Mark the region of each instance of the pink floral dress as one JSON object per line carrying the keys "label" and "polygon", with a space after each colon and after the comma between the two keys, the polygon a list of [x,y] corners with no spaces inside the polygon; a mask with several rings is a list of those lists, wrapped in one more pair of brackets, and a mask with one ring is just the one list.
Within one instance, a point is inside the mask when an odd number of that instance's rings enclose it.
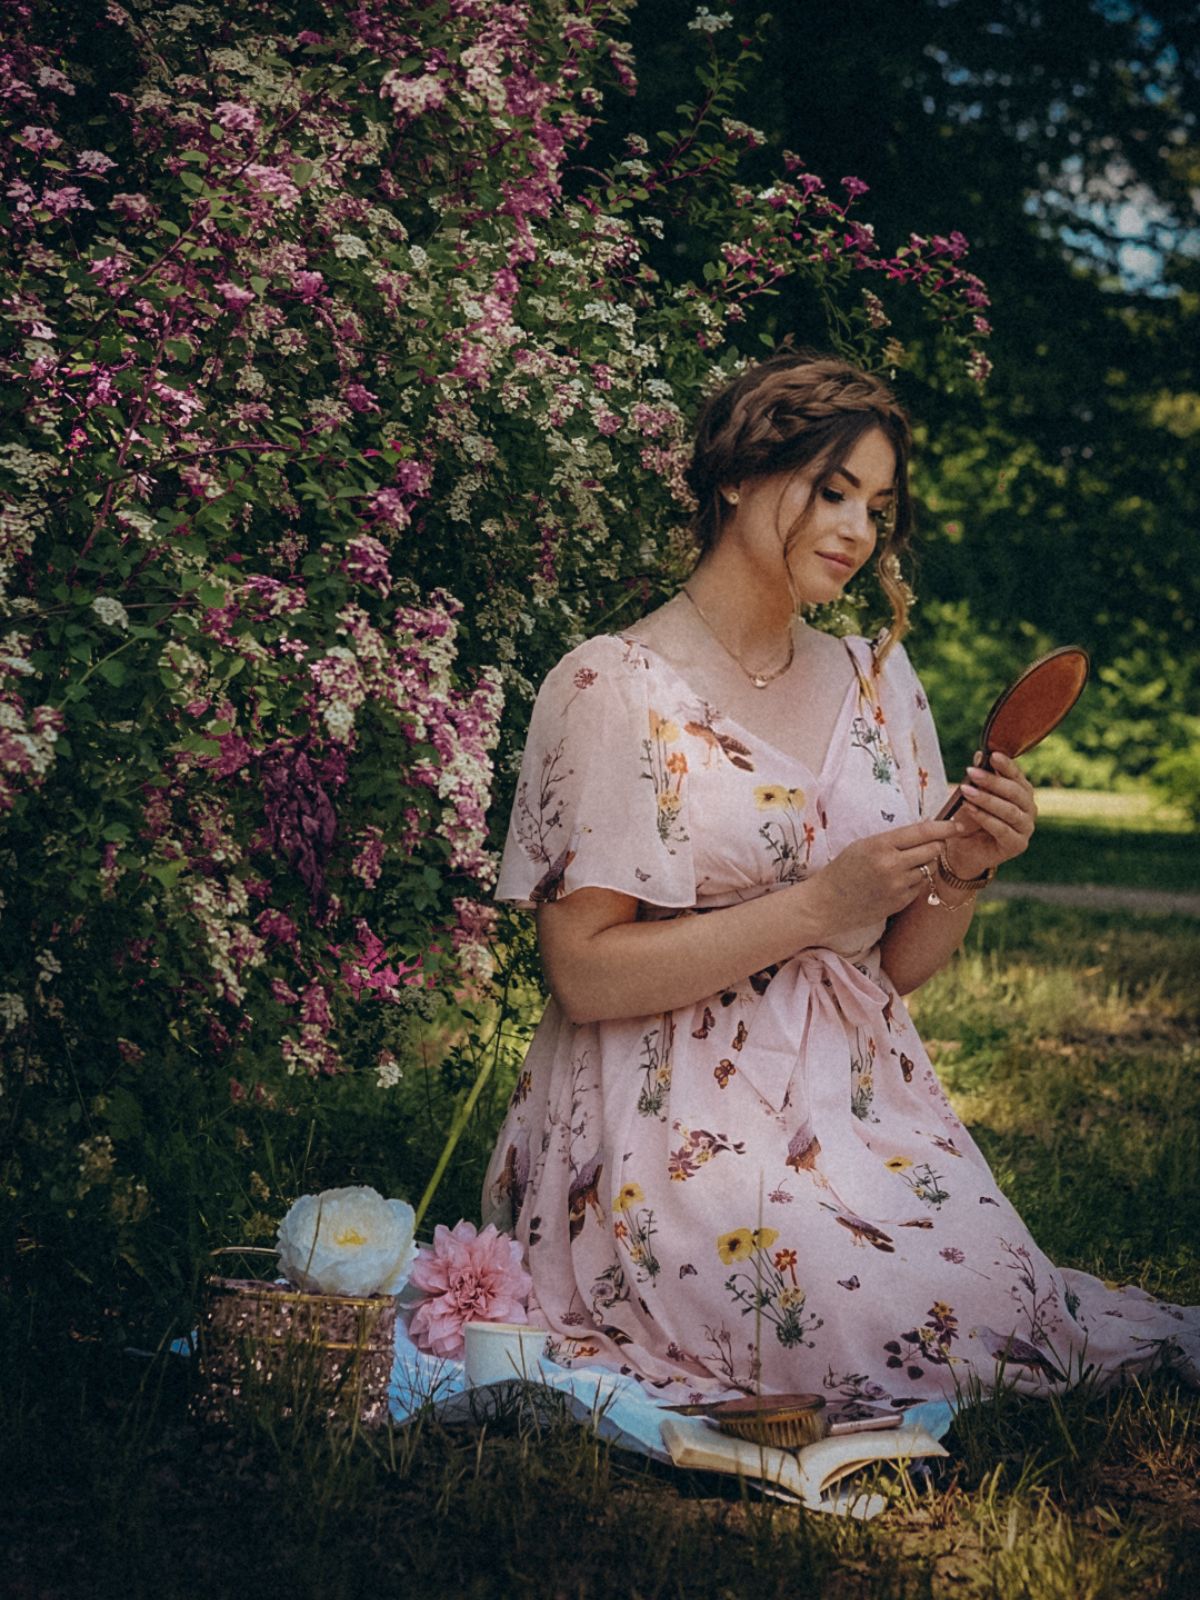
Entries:
{"label": "pink floral dress", "polygon": [[[552,999],[529,1050],[484,1184],[484,1220],[514,1231],[527,1252],[537,1315],[553,1330],[558,1358],[605,1362],[681,1392],[744,1389],[811,1391],[905,1403],[952,1395],[975,1375],[989,1385],[1002,1358],[1007,1378],[1032,1391],[1054,1390],[1093,1367],[1102,1377],[1170,1362],[1200,1382],[1200,1308],[1178,1308],[1051,1264],[1030,1237],[947,1098],[902,1002],[878,963],[885,919],[752,975],[730,971],[727,987],[675,1012],[573,1026]],[[701,914],[804,880],[856,839],[936,813],[947,786],[928,704],[902,647],[879,664],[867,640],[845,640],[855,671],[820,773],[726,719],[645,645],[602,635],[573,650],[548,676],[536,701],[496,894],[528,908],[594,885],[636,897],[647,920]]]}

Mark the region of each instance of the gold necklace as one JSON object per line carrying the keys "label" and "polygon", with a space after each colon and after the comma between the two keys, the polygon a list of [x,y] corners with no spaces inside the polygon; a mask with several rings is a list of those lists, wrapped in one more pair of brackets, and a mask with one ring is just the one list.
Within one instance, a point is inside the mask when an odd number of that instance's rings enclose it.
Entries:
{"label": "gold necklace", "polygon": [[748,667],[741,659],[724,641],[709,618],[686,586],[682,586],[681,591],[690,602],[712,636],[729,657],[733,660],[756,688],[763,689],[786,673],[793,663],[795,644],[794,634],[789,632],[787,659],[776,670],[769,672],[756,672]]}

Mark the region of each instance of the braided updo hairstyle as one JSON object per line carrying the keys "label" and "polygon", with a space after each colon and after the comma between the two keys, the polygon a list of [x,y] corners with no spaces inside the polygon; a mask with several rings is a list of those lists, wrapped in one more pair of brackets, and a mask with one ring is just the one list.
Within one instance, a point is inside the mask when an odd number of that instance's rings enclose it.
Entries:
{"label": "braided updo hairstyle", "polygon": [[[813,476],[810,506],[865,433],[876,427],[884,432],[896,455],[894,515],[879,545],[876,561],[878,579],[893,613],[886,649],[906,632],[910,593],[900,574],[900,559],[911,541],[912,509],[907,474],[912,432],[906,415],[885,382],[843,360],[808,350],[787,348],[747,369],[708,398],[698,420],[693,455],[685,477],[697,503],[691,530],[702,556],[714,548],[725,522],[734,514],[720,488],[750,478],[802,471]],[[784,555],[809,512],[805,510],[784,536]]]}

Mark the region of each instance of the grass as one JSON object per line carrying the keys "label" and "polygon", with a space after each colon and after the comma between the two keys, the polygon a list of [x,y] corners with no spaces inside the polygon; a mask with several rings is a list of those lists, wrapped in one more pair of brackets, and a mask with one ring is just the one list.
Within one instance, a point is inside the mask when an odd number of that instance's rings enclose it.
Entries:
{"label": "grass", "polygon": [[1197,836],[1180,813],[1144,792],[1115,793],[1046,789],[1038,792],[1039,824],[1027,853],[1004,867],[1004,879],[1009,882],[1045,882],[1132,887],[1177,892],[1200,892],[1200,851]]}
{"label": "grass", "polygon": [[[253,1411],[229,1439],[200,1435],[188,1420],[186,1363],[138,1361],[88,1346],[31,1353],[11,1327],[3,1336],[4,1402],[0,1436],[8,1528],[3,1593],[17,1597],[286,1595],[302,1600],[378,1595],[620,1600],[803,1600],[807,1596],[996,1600],[1190,1600],[1200,1587],[1200,1397],[1163,1378],[1102,1394],[1082,1388],[1047,1403],[1001,1391],[967,1405],[948,1440],[953,1456],[924,1484],[883,1475],[893,1507],[869,1526],[807,1515],[706,1477],[677,1475],[606,1446],[564,1418],[540,1418],[518,1403],[480,1432],[421,1421],[406,1431],[350,1439]],[[1200,1083],[1200,921],[1138,921],[1016,902],[983,906],[964,956],[918,996],[918,1019],[956,1103],[1039,1239],[1057,1259],[1185,1301],[1200,1301]],[[481,1146],[490,1134],[482,1124],[467,1136]]]}

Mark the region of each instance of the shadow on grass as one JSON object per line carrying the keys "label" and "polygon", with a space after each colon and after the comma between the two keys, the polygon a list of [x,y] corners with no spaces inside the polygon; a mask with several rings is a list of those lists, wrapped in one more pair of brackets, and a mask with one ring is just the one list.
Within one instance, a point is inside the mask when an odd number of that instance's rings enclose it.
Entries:
{"label": "shadow on grass", "polygon": [[[1189,1600],[1200,1588],[1199,1400],[1163,1378],[1103,1395],[1081,1388],[1050,1402],[1001,1391],[973,1398],[949,1439],[954,1454],[922,1488],[893,1479],[891,1511],[868,1527],[815,1516],[623,1456],[572,1423],[516,1409],[481,1430],[442,1428],[427,1418],[408,1430],[349,1438],[253,1411],[231,1436],[201,1434],[187,1417],[188,1364],[162,1358],[146,1363],[88,1344],[50,1345],[48,1330],[70,1322],[33,1298],[1,1335],[0,1469],[7,1487],[4,1593],[39,1600],[96,1595],[198,1600],[230,1594],[337,1600],[359,1594],[572,1600],[700,1600],[976,1596],[990,1600]],[[928,985],[914,1008],[952,1095],[1038,1239],[1059,1259],[1184,1300],[1200,1298],[1197,1044],[1200,927],[1184,921],[1153,924],[1014,903],[983,908],[963,959]],[[482,1120],[467,1142],[473,1160],[491,1143]]]}

